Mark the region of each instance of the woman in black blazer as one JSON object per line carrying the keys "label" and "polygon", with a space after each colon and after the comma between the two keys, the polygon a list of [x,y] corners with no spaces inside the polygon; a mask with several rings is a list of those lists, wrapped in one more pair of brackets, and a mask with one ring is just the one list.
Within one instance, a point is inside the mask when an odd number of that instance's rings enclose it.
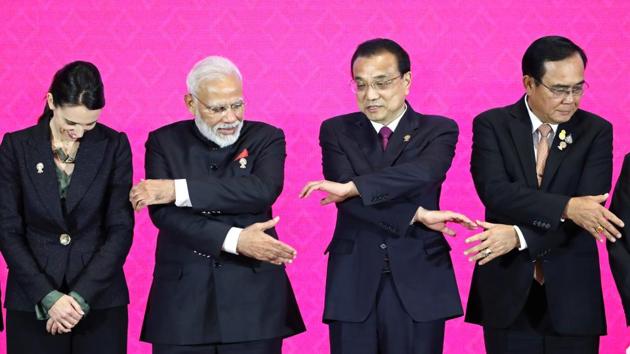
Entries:
{"label": "woman in black blazer", "polygon": [[7,354],[73,353],[126,353],[128,291],[122,267],[132,242],[133,214],[128,195],[132,181],[132,167],[130,147],[126,135],[115,131],[97,122],[105,103],[103,85],[97,68],[91,63],[77,61],[66,65],[56,73],[47,95],[45,108],[37,125],[15,132],[5,134],[0,147],[0,248],[9,268],[5,300],[7,311]]}

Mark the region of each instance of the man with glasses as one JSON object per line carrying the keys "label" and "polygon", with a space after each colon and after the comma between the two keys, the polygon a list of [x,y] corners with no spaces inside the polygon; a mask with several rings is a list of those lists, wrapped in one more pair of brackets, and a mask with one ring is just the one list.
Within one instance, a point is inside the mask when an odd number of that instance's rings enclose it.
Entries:
{"label": "man with glasses", "polygon": [[486,219],[492,223],[481,223],[485,231],[469,238],[466,242],[479,242],[465,252],[476,263],[469,297],[466,320],[483,326],[487,353],[567,354],[598,353],[599,336],[606,333],[596,240],[615,242],[621,235],[622,221],[602,206],[611,187],[612,164],[612,127],[610,123],[591,113],[578,109],[586,85],[584,74],[587,58],[583,50],[567,38],[555,36],[539,38],[529,46],[522,59],[523,82],[526,94],[514,104],[482,113],[474,119],[471,171],[477,192],[486,209]]}
{"label": "man with glasses", "polygon": [[329,255],[324,315],[324,321],[329,324],[331,354],[415,354],[442,353],[445,320],[463,314],[449,252],[450,248],[442,233],[454,236],[454,231],[446,226],[445,222],[457,222],[473,229],[474,224],[462,214],[438,210],[441,185],[452,162],[458,135],[457,123],[447,118],[416,113],[406,100],[412,80],[409,55],[394,41],[387,39],[373,39],[359,45],[351,60],[352,85],[360,111],[326,120],[321,127],[320,136],[323,158],[323,173],[326,180],[309,182],[300,193],[303,198],[315,191],[326,192],[322,204],[336,203],[338,211],[336,228],[331,242],[326,251]]}
{"label": "man with glasses", "polygon": [[272,205],[282,191],[284,178],[285,140],[282,130],[264,123],[243,120],[244,108],[241,73],[227,58],[212,56],[197,63],[187,77],[188,92],[184,97],[186,107],[196,118],[171,124],[150,133],[146,146],[146,178],[131,189],[130,199],[136,211],[148,205],[152,221],[159,230],[153,283],[147,305],[141,340],[153,343],[153,354],[208,354],[213,353],[280,354],[283,338],[305,330],[284,266],[296,258],[296,250],[278,240],[274,227],[279,221],[278,217],[272,218]]}

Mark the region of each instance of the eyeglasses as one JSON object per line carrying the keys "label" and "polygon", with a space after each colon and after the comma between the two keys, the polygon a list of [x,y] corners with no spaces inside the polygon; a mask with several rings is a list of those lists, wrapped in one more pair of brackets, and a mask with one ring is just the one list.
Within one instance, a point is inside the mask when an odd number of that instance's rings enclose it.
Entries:
{"label": "eyeglasses", "polygon": [[566,86],[549,86],[545,84],[542,81],[534,79],[537,83],[543,86],[551,92],[554,98],[561,98],[563,99],[571,95],[574,97],[580,97],[584,94],[584,90],[589,86],[585,81],[576,85],[568,87]]}
{"label": "eyeglasses", "polygon": [[241,115],[244,109],[245,102],[241,99],[229,104],[213,105],[207,105],[200,100],[197,96],[191,93],[191,96],[195,98],[208,112],[209,114],[217,116],[223,116],[227,114],[228,110],[230,110],[236,115]]}
{"label": "eyeglasses", "polygon": [[369,83],[365,82],[361,80],[351,80],[351,89],[353,93],[362,93],[366,91],[370,87],[375,90],[380,91],[384,91],[390,88],[396,79],[402,78],[403,74],[401,74],[391,78],[378,79]]}

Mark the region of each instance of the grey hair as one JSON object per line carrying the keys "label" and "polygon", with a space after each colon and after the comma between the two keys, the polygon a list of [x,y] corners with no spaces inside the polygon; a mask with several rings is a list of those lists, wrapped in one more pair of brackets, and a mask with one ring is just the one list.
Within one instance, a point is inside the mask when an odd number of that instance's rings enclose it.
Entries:
{"label": "grey hair", "polygon": [[217,56],[209,56],[196,63],[190,71],[186,80],[188,91],[190,93],[195,93],[202,81],[207,80],[214,80],[223,78],[227,76],[234,75],[242,82],[242,76],[235,64],[225,57]]}

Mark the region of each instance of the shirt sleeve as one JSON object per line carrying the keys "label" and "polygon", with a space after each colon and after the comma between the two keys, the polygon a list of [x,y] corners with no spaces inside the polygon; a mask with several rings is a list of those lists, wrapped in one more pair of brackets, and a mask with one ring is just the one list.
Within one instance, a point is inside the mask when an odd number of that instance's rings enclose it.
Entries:
{"label": "shirt sleeve", "polygon": [[222,246],[222,250],[226,252],[238,255],[237,248],[238,241],[240,234],[240,232],[244,229],[236,227],[231,227],[228,232],[225,238]]}
{"label": "shirt sleeve", "polygon": [[515,225],[513,226],[518,236],[519,240],[520,246],[518,250],[521,251],[527,249],[527,245],[526,241],[522,232],[518,226]]}
{"label": "shirt sleeve", "polygon": [[35,310],[37,320],[45,320],[49,319],[48,311],[64,294],[56,290],[53,290],[45,296],[40,302],[35,305]]}
{"label": "shirt sleeve", "polygon": [[191,201],[189,195],[187,183],[186,179],[174,179],[175,189],[175,205],[178,207],[192,207]]}

